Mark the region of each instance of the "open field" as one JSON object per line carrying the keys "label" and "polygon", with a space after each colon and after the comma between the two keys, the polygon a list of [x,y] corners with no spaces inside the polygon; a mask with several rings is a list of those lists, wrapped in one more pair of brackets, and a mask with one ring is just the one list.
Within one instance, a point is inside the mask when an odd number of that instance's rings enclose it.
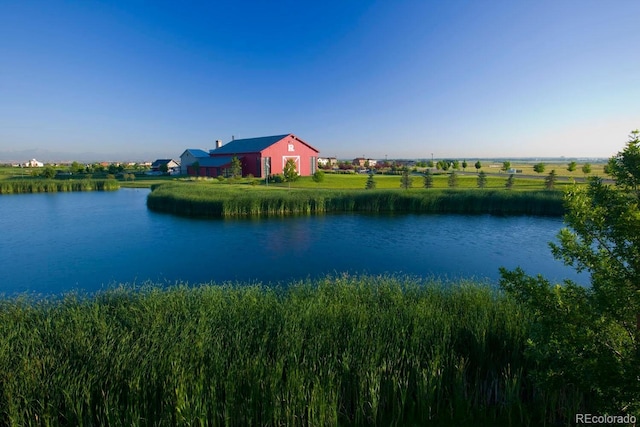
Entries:
{"label": "open field", "polygon": [[533,388],[529,375],[531,364],[523,353],[531,322],[528,313],[495,289],[472,283],[445,284],[404,277],[361,277],[341,276],[274,289],[257,285],[116,289],[90,297],[71,295],[56,299],[40,300],[22,297],[0,301],[0,425],[393,425],[497,425],[540,425],[544,422],[567,421],[575,412],[588,409],[589,398],[568,386],[559,394],[549,395]]}

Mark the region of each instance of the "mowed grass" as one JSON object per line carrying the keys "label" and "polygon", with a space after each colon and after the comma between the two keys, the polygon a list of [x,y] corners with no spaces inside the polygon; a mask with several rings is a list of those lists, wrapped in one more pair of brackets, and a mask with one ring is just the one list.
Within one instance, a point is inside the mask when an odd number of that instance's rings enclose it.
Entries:
{"label": "mowed grass", "polygon": [[527,312],[499,292],[487,286],[464,282],[447,284],[408,277],[337,276],[315,281],[296,282],[277,289],[257,285],[225,286],[118,288],[88,298],[72,294],[60,298],[40,299],[21,297],[0,300],[0,425],[450,425],[473,424],[532,425],[572,418],[583,396],[568,393],[552,396],[533,388],[528,376],[531,365],[524,352],[531,321]]}

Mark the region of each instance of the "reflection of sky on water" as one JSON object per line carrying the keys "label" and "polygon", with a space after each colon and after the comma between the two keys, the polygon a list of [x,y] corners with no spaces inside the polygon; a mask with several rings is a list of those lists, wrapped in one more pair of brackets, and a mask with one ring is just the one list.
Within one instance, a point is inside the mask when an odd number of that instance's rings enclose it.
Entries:
{"label": "reflection of sky on water", "polygon": [[146,190],[123,190],[111,193],[70,193],[0,197],[0,211],[3,221],[3,244],[0,248],[0,271],[3,276],[0,291],[7,292],[30,290],[47,293],[78,288],[93,290],[116,283],[142,283],[149,280],[162,283],[242,281],[281,282],[344,272],[378,274],[391,273],[452,278],[467,277],[498,279],[498,267],[514,268],[520,266],[533,275],[540,273],[556,282],[568,277],[584,283],[586,276],[580,277],[552,257],[548,246],[562,226],[562,220],[548,218],[441,215],[368,215],[362,214],[307,216],[259,219],[197,220],[150,212],[145,206]]}

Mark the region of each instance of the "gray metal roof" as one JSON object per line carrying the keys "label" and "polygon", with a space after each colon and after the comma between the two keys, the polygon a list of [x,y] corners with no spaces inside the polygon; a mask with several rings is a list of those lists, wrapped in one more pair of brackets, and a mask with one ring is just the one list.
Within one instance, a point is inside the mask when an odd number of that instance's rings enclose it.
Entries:
{"label": "gray metal roof", "polygon": [[227,143],[221,147],[211,151],[212,155],[224,154],[247,153],[252,153],[259,152],[281,140],[291,134],[285,134],[281,135],[271,136],[243,139],[237,139]]}

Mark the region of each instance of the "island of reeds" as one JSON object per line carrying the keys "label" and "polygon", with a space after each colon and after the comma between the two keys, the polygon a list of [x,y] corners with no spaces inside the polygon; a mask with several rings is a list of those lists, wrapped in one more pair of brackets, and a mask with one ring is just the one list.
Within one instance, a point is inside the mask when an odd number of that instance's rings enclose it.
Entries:
{"label": "island of reeds", "polygon": [[315,214],[337,212],[398,213],[457,213],[462,214],[533,215],[560,216],[564,213],[562,193],[557,191],[520,191],[467,189],[453,190],[427,189],[403,190],[376,190],[288,189],[256,187],[226,187],[213,184],[190,182],[159,184],[153,188],[147,199],[147,206],[152,210],[187,216],[209,217],[277,216],[295,214]]}
{"label": "island of reeds", "polygon": [[119,189],[120,186],[118,181],[114,179],[92,179],[70,180],[40,179],[28,179],[24,180],[0,180],[0,194],[46,193],[59,192],[86,191],[111,191]]}
{"label": "island of reeds", "polygon": [[214,285],[134,288],[121,287],[90,296],[71,294],[55,298],[15,297],[0,299],[0,425],[461,425],[539,425],[567,420],[588,405],[588,399],[568,385],[559,392],[536,389],[530,376],[533,364],[524,351],[532,323],[530,313],[495,288],[469,283],[442,283],[407,277],[337,276],[275,288],[256,285]]}

